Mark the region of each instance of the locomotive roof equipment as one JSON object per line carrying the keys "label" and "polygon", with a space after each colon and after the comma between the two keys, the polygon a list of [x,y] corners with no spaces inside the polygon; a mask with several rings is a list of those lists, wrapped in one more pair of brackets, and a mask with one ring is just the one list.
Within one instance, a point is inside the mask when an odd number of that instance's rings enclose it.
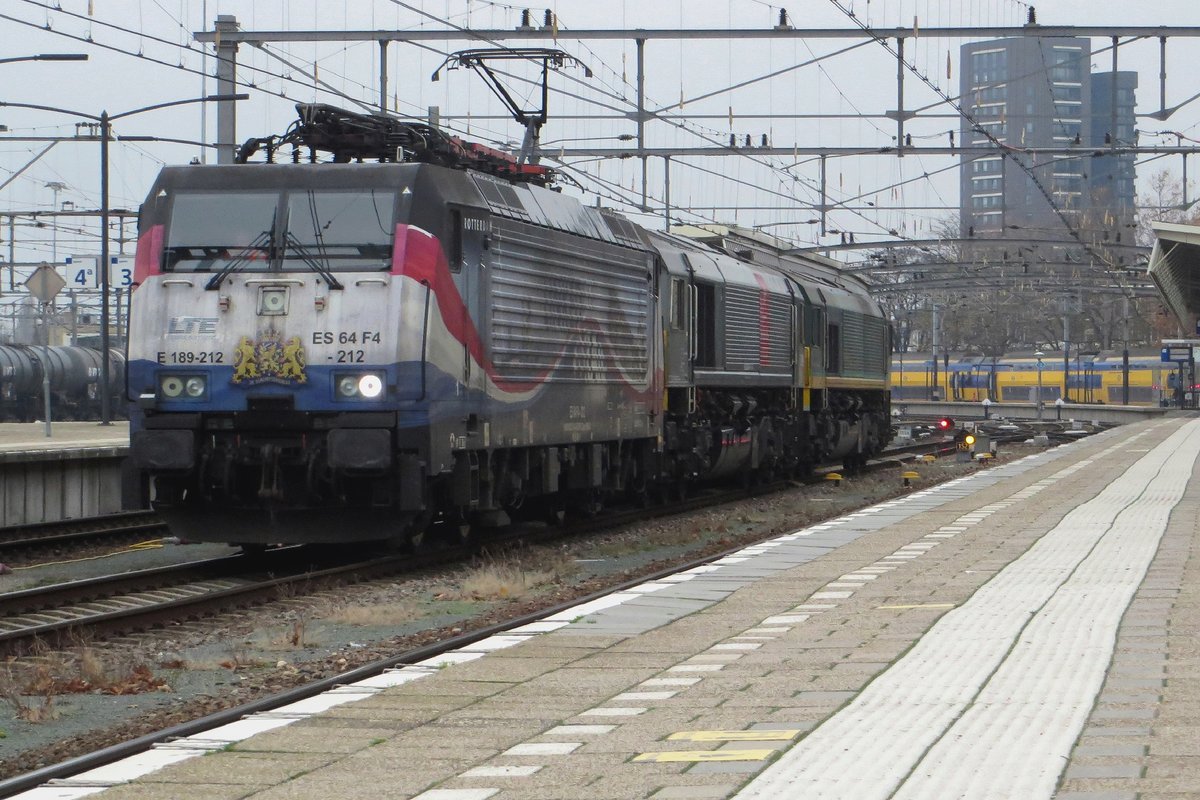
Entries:
{"label": "locomotive roof equipment", "polygon": [[264,150],[267,163],[274,163],[277,151],[288,144],[292,146],[292,163],[300,163],[300,147],[309,148],[309,162],[316,164],[318,151],[331,153],[336,164],[369,159],[381,162],[428,163],[459,169],[470,169],[511,180],[545,186],[553,180],[554,172],[548,168],[532,164],[523,164],[507,153],[450,135],[432,126],[381,114],[362,114],[319,103],[297,103],[298,118],[283,135],[248,139],[239,149],[235,161],[244,165],[260,150]]}

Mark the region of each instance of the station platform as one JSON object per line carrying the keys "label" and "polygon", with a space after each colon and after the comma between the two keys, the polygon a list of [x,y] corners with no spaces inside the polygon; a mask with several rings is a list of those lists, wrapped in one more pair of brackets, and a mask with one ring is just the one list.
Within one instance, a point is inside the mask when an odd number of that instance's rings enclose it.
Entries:
{"label": "station platform", "polygon": [[95,448],[127,448],[129,440],[129,423],[125,420],[116,420],[104,427],[97,422],[51,422],[51,437],[46,437],[44,423],[0,423],[0,457],[12,458],[14,454],[32,454],[42,452],[54,452],[84,450]]}
{"label": "station platform", "polygon": [[55,522],[121,511],[121,463],[128,453],[129,431],[128,421],[120,420],[103,427],[97,422],[51,422],[51,437],[46,437],[44,423],[0,423],[0,528]]}
{"label": "station platform", "polygon": [[92,796],[109,800],[319,800],[345,796],[397,800],[711,800],[719,798],[1122,800],[1200,797],[1200,480],[1196,480],[1200,419],[1175,417],[1129,425],[788,534],[705,566],[588,604],[450,653],[224,726],[20,795],[27,800]]}

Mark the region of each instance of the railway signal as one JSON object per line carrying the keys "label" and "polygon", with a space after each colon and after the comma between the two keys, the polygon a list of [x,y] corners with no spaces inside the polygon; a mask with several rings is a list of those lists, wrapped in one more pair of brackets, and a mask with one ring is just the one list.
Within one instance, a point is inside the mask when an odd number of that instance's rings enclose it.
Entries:
{"label": "railway signal", "polygon": [[938,420],[936,424],[936,429],[940,432],[947,433],[953,430],[955,426],[955,423],[953,419],[949,417],[943,417]]}

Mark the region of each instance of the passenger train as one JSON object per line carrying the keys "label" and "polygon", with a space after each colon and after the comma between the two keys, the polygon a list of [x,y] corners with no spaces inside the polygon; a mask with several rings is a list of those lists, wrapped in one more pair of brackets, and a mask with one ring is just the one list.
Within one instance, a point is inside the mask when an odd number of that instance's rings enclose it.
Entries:
{"label": "passenger train", "polygon": [[[993,358],[956,354],[940,357],[935,372],[929,353],[894,353],[890,361],[893,400],[926,400],[934,398],[965,401],[1036,402],[1039,396],[1044,403],[1062,398],[1079,403],[1126,404],[1156,406],[1176,404],[1180,385],[1179,364],[1161,361],[1160,351],[1131,351],[1126,369],[1123,353],[1110,351],[1075,356],[1065,365],[1061,354],[1043,354],[1039,380],[1038,358],[1032,353],[1013,353]],[[1185,375],[1183,390],[1188,389]]]}
{"label": "passenger train", "polygon": [[[645,502],[707,480],[754,481],[832,461],[857,466],[890,441],[889,326],[863,284],[826,259],[790,256],[764,237],[720,226],[656,233],[551,188],[552,172],[419,124],[316,105],[299,105],[300,118],[284,136],[248,141],[238,160],[265,149],[266,162],[164,168],[141,210],[130,326],[128,393],[131,404],[131,452],[125,484],[128,505],[152,504],[184,538],[257,546],[277,542],[416,541],[440,519],[460,530],[504,525],[516,516],[592,512],[617,499]],[[290,146],[290,163],[275,163]]]}

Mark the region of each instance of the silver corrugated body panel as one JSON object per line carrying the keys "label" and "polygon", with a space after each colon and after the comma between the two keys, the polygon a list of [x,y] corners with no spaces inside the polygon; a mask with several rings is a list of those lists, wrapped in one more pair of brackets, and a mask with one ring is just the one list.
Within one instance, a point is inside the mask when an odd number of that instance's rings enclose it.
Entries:
{"label": "silver corrugated body panel", "polygon": [[[792,339],[791,326],[790,298],[773,294],[767,295],[767,306],[769,330],[764,333],[762,329],[761,305],[762,291],[726,284],[725,289],[725,367],[731,371],[789,372],[791,368],[789,345]],[[765,337],[767,346],[765,352],[762,348]]]}
{"label": "silver corrugated body panel", "polygon": [[506,221],[496,227],[498,236],[491,249],[491,359],[500,377],[511,380],[547,379],[551,383],[621,383],[645,377],[649,366],[649,336],[647,328],[651,307],[648,254],[592,240],[568,239],[529,225]]}

